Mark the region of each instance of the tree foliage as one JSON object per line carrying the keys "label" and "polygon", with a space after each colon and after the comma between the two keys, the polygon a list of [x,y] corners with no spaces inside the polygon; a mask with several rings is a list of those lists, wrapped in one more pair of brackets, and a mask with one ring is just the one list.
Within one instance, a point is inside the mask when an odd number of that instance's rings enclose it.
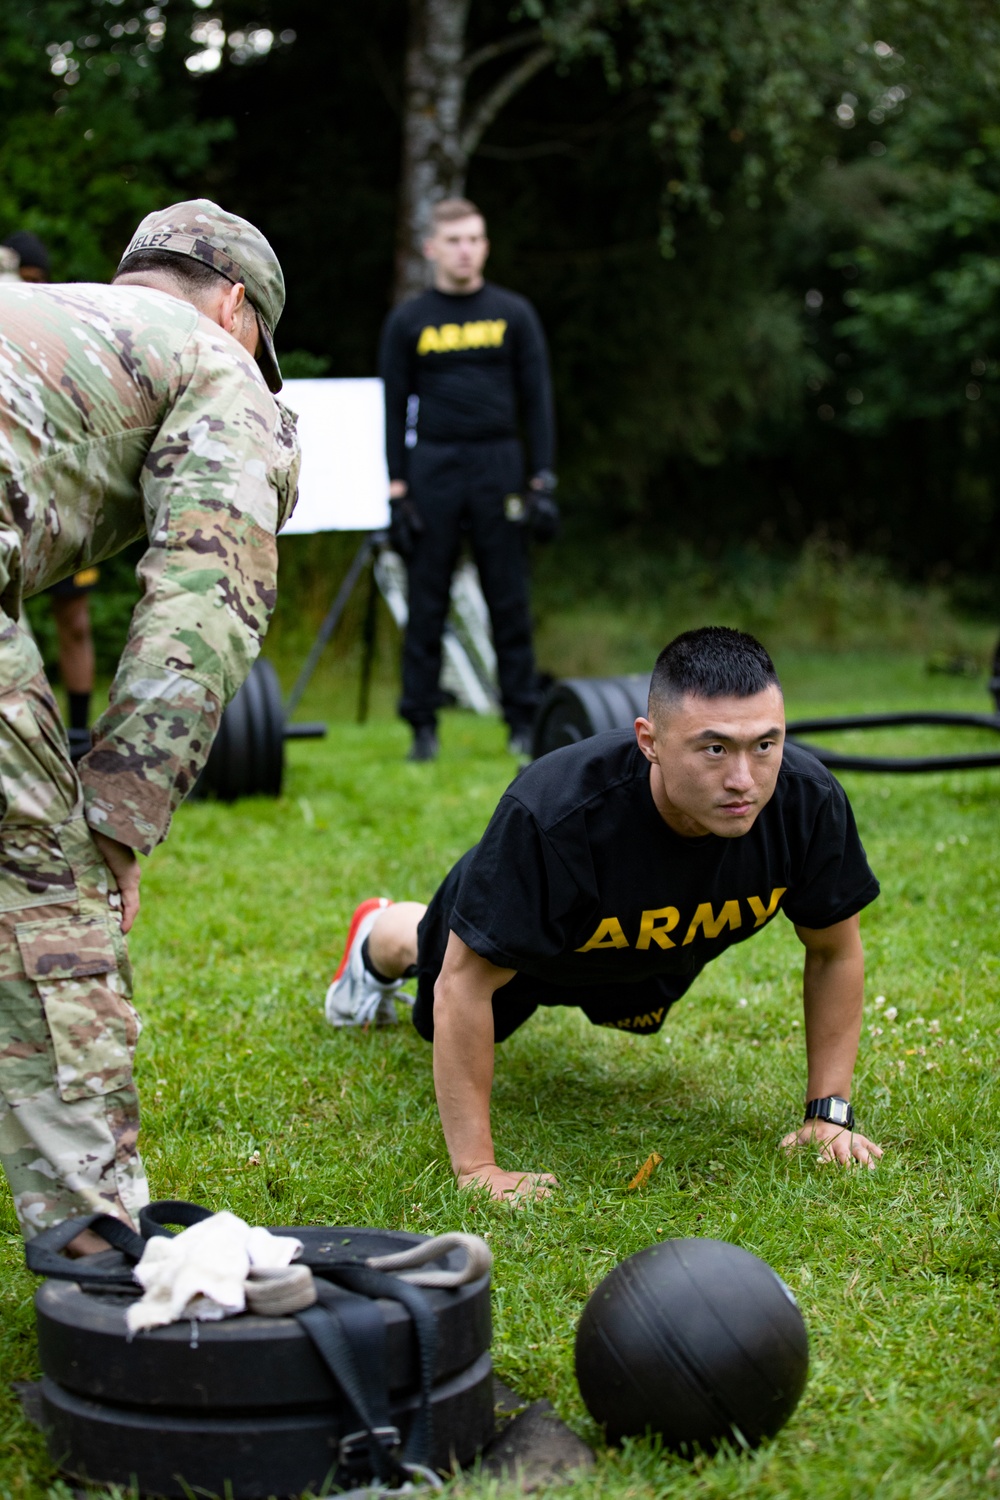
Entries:
{"label": "tree foliage", "polygon": [[222,121],[197,121],[191,76],[181,63],[188,37],[183,26],[166,26],[165,7],[83,0],[35,0],[30,6],[8,5],[0,8],[0,224],[31,228],[50,244],[66,279],[104,278],[138,219],[207,169],[213,148],[227,138],[230,128]]}
{"label": "tree foliage", "polygon": [[536,301],[552,342],[569,526],[721,548],[747,536],[790,548],[819,530],[919,569],[1000,565],[998,494],[1000,141],[990,105],[1000,81],[1000,22],[989,0],[747,0],[471,0],[368,0],[365,6],[331,6],[324,0],[170,0],[141,9],[134,0],[42,0],[0,13],[0,228],[31,227],[51,242],[60,277],[104,277],[141,213],[171,197],[206,193],[261,224],[280,252],[290,293],[278,340],[334,375],[369,375],[394,279],[394,243],[403,218],[412,253],[416,221],[405,191],[407,113],[413,109],[412,51],[431,10],[458,20],[449,67],[462,69],[448,176],[438,161],[422,192],[463,187],[487,212],[493,246],[490,274]]}

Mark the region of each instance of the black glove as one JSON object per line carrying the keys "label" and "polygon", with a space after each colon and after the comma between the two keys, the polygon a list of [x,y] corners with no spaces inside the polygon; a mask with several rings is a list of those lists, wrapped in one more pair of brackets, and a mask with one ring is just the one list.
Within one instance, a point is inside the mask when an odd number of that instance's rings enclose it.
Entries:
{"label": "black glove", "polygon": [[420,537],[425,529],[424,522],[413,500],[406,496],[390,500],[389,542],[392,549],[405,559],[409,559],[415,551]]}
{"label": "black glove", "polygon": [[541,544],[551,542],[557,534],[560,526],[560,511],[553,492],[556,487],[556,476],[549,471],[542,471],[535,479],[542,482],[537,488],[533,486],[528,488],[525,497],[527,508],[527,522],[533,539]]}

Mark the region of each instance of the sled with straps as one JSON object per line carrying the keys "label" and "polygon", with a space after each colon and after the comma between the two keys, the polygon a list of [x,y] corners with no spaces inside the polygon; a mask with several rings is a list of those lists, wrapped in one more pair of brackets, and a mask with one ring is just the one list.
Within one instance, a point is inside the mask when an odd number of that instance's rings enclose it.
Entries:
{"label": "sled with straps", "polygon": [[[65,1473],[91,1483],[133,1485],[144,1495],[189,1496],[193,1490],[253,1500],[376,1483],[389,1488],[439,1482],[437,1474],[471,1462],[493,1434],[489,1252],[483,1241],[468,1235],[427,1236],[370,1228],[275,1227],[270,1233],[300,1239],[304,1252],[290,1268],[247,1283],[248,1311],[216,1322],[182,1321],[132,1335],[125,1313],[141,1292],[131,1273],[150,1238],[210,1218],[210,1210],[192,1204],[162,1201],[142,1210],[139,1234],[106,1214],[75,1218],[43,1232],[25,1246],[28,1267],[46,1279],[36,1292],[36,1320],[43,1377],[42,1398],[50,1456]],[[79,1261],[68,1258],[64,1247],[87,1226],[114,1248]]]}

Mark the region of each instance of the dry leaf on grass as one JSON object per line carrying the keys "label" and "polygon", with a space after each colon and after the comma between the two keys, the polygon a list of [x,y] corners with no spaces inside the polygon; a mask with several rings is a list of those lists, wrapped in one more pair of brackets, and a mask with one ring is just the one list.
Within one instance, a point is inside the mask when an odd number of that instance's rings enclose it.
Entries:
{"label": "dry leaf on grass", "polygon": [[628,1190],[633,1191],[645,1186],[649,1180],[654,1170],[663,1160],[662,1156],[656,1152],[652,1152],[636,1173],[628,1185]]}

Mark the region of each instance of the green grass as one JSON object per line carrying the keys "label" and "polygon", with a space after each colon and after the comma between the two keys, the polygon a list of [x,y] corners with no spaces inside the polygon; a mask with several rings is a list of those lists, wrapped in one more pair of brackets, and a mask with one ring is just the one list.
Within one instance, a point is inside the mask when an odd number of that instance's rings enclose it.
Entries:
{"label": "green grass", "polygon": [[[291,744],[286,792],[280,801],[182,808],[169,842],[146,864],[143,911],[132,944],[145,1029],[139,1052],[145,1154],[155,1195],[192,1198],[263,1223],[369,1223],[433,1232],[461,1226],[487,1235],[495,1253],[494,1354],[498,1372],[528,1398],[545,1397],[600,1452],[596,1472],[561,1493],[582,1497],[752,1497],[756,1500],[957,1500],[1000,1493],[1000,1414],[995,1377],[998,1327],[998,883],[1000,773],[845,778],[884,895],[864,916],[869,1002],[854,1099],[862,1127],[887,1148],[877,1172],[844,1171],[778,1155],[776,1140],[799,1119],[804,1075],[799,995],[801,952],[788,924],[779,923],[711,965],[656,1039],[632,1038],[591,1027],[574,1011],[539,1014],[499,1051],[493,1122],[502,1163],[556,1172],[562,1187],[550,1201],[518,1211],[479,1203],[454,1191],[435,1109],[428,1048],[405,1023],[391,1034],[334,1034],[324,1024],[319,1003],[355,901],[374,893],[425,899],[450,862],[477,837],[513,770],[499,725],[454,713],[443,722],[443,756],[432,766],[405,765],[406,729],[387,716],[391,687],[379,687],[374,721],[361,728],[348,721],[353,684],[340,670],[319,674],[301,716],[339,713],[326,742]],[[688,1235],[728,1238],[770,1261],[795,1291],[811,1333],[812,1370],[804,1398],[785,1430],[758,1454],[686,1464],[642,1443],[608,1453],[580,1401],[573,1375],[573,1330],[588,1292],[618,1260],[659,1238]],[[986,709],[983,684],[924,674],[922,656],[811,649],[778,653],[791,714],[918,704]],[[30,1299],[33,1292],[7,1199],[0,1206],[1,1305],[0,1497],[65,1496],[6,1382],[38,1375]],[[626,1184],[652,1150],[664,1157],[646,1189],[631,1193]],[[612,667],[639,666],[623,647]]]}

